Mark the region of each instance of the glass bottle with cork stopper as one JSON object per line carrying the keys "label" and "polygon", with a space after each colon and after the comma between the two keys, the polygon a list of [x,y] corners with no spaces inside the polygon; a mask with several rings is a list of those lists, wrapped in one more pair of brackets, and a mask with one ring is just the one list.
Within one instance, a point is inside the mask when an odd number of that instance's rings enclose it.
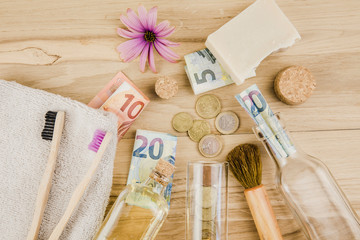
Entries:
{"label": "glass bottle with cork stopper", "polygon": [[99,231],[94,239],[100,240],[111,239],[117,239],[126,240],[135,239],[150,240],[154,239],[165,220],[168,214],[168,205],[163,195],[165,188],[169,182],[169,180],[175,169],[175,166],[168,162],[162,159],[160,159],[146,181],[142,184],[136,183],[128,185],[120,194],[105,219]]}
{"label": "glass bottle with cork stopper", "polygon": [[[281,126],[280,131],[274,132],[273,136],[265,137],[261,130],[261,126],[254,127],[253,130],[258,139],[263,143],[269,155],[274,161],[276,165],[276,173],[275,178],[277,187],[283,196],[285,201],[289,207],[302,229],[307,239],[318,240],[360,240],[360,223],[357,215],[350,203],[325,164],[318,159],[307,154],[301,150],[299,146],[295,146],[293,140],[285,127],[284,121],[278,112],[272,117],[272,122],[278,121]],[[274,145],[272,139],[281,143],[288,143],[293,147],[294,151],[284,156],[280,155]]]}

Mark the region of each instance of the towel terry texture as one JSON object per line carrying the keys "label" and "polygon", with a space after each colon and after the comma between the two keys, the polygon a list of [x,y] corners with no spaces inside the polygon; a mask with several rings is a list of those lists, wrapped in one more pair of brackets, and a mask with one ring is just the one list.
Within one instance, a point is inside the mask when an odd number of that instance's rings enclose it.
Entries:
{"label": "towel terry texture", "polygon": [[[0,228],[0,239],[13,240],[22,240],[26,238],[33,216],[38,188],[49,154],[51,141],[42,140],[41,135],[45,121],[45,115],[47,111],[64,111],[66,115],[63,133],[57,158],[57,162],[50,193],[39,233],[39,239],[48,239],[52,231],[62,216],[68,204],[73,191],[86,173],[96,153],[88,149],[88,145],[91,141],[96,128],[111,132],[116,136],[117,119],[114,114],[90,108],[79,102],[43,91],[26,87],[16,83],[0,80],[0,211],[1,215]],[[99,166],[96,173],[66,227],[60,239],[87,240],[92,239],[102,221],[110,192],[112,183],[112,175],[117,139],[113,137]]]}

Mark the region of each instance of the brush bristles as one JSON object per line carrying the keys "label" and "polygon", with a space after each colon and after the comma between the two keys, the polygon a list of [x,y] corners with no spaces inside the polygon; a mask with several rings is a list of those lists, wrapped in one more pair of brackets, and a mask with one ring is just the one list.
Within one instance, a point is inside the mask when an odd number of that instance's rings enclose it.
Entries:
{"label": "brush bristles", "polygon": [[250,144],[244,144],[236,147],[227,155],[227,161],[229,162],[230,168],[234,175],[241,184],[245,189],[252,188],[260,185],[262,178],[262,166],[260,158],[260,153],[259,149],[256,145]]}
{"label": "brush bristles", "polygon": [[45,116],[45,125],[43,130],[41,134],[41,135],[44,140],[48,140],[51,141],[53,137],[54,130],[56,118],[57,112],[49,111],[48,111]]}
{"label": "brush bristles", "polygon": [[95,152],[97,152],[98,151],[103,140],[105,136],[106,132],[98,129],[98,130],[95,131],[94,136],[92,141],[88,146],[89,149]]}

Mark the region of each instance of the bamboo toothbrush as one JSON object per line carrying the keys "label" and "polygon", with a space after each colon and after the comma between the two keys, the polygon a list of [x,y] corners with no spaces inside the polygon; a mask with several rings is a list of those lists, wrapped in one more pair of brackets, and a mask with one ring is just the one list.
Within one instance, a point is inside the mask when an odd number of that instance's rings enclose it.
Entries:
{"label": "bamboo toothbrush", "polygon": [[100,162],[103,156],[112,137],[111,133],[100,130],[96,130],[92,141],[89,145],[88,148],[96,153],[96,155],[92,162],[91,166],[85,176],[80,183],[76,188],[62,217],[50,236],[49,240],[57,240],[61,235],[74,210],[81,199],[87,187],[90,182],[92,177],[95,173]]}
{"label": "bamboo toothbrush", "polygon": [[48,198],[51,187],[52,180],[56,163],[57,155],[61,138],[64,125],[65,113],[61,111],[58,112],[48,111],[45,116],[45,125],[41,135],[43,139],[51,141],[51,147],[50,152],[44,173],[41,180],[36,200],[35,211],[33,217],[32,223],[30,229],[28,233],[27,240],[32,240],[37,239],[44,212]]}
{"label": "bamboo toothbrush", "polygon": [[259,235],[261,240],[279,240],[283,239],[272,208],[269,201],[265,188],[261,183],[262,177],[262,166],[260,158],[260,152],[257,146],[252,144],[244,144],[236,147],[227,155],[227,161],[229,162],[230,168],[236,178],[245,189],[244,193],[254,220]]}

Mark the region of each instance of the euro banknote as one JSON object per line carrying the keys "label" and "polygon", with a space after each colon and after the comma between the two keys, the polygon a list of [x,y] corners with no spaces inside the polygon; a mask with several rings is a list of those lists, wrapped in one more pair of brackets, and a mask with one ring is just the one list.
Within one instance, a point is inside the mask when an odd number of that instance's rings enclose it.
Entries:
{"label": "euro banknote", "polygon": [[[142,183],[147,180],[152,170],[156,165],[158,160],[161,158],[169,162],[174,165],[175,163],[175,158],[177,142],[177,137],[167,133],[157,132],[138,129],[136,133],[130,168],[127,181],[127,184],[138,183]],[[170,207],[170,199],[172,186],[172,182],[173,176],[172,176],[169,183],[166,188],[164,192],[164,196]]]}
{"label": "euro banknote", "polygon": [[185,69],[186,72],[195,95],[202,93],[225,86],[233,83],[230,76],[226,73],[216,59],[207,48],[184,56],[186,64]]}
{"label": "euro banknote", "polygon": [[118,118],[118,127],[117,131],[118,139],[119,140],[123,137],[132,124],[144,109],[146,105],[150,102],[149,98],[144,95],[122,72],[119,72],[90,102],[87,106],[98,109],[99,108],[116,114]]}
{"label": "euro banknote", "polygon": [[296,151],[294,145],[291,140],[287,135],[277,118],[274,114],[260,91],[255,84],[235,96],[238,101],[241,105],[249,114],[260,129],[263,134],[268,140],[269,143],[277,157],[286,157],[290,155]]}

